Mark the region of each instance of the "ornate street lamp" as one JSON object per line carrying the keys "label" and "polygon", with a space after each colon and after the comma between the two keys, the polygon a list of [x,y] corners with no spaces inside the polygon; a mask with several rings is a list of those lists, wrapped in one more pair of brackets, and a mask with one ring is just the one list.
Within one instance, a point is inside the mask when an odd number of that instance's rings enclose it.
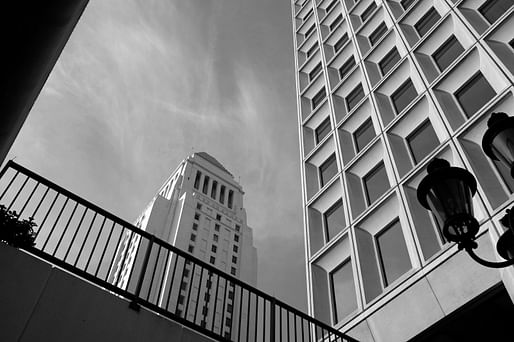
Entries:
{"label": "ornate street lamp", "polygon": [[[474,218],[472,198],[477,191],[477,183],[472,174],[463,168],[451,167],[448,161],[435,158],[427,167],[427,175],[418,186],[417,197],[421,205],[432,212],[443,229],[443,234],[448,241],[457,242],[459,250],[465,249],[474,260],[487,267],[500,268],[514,265],[514,210],[507,210],[506,215],[499,221],[508,229],[499,239],[497,245],[498,254],[507,261],[493,262],[482,259],[473,252],[478,246],[475,240],[479,229],[478,221]],[[488,122],[488,128],[483,138],[482,146],[486,154],[491,158],[502,162],[511,170],[511,174],[514,178],[514,118],[509,117],[504,113],[493,113]]]}

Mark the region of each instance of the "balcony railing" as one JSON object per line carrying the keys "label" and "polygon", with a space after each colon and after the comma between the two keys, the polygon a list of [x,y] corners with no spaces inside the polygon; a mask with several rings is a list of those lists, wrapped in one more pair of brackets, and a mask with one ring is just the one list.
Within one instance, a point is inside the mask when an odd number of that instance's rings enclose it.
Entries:
{"label": "balcony railing", "polygon": [[33,217],[37,225],[36,245],[28,251],[68,271],[130,300],[133,310],[143,306],[219,341],[357,341],[267,294],[229,275],[106,211],[10,160],[0,173],[0,203],[10,210],[15,210],[21,219]]}

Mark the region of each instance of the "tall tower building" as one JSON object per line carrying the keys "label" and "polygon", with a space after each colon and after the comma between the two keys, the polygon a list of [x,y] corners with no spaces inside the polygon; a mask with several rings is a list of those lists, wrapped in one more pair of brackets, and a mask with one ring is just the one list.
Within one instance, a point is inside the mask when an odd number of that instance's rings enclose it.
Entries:
{"label": "tall tower building", "polygon": [[514,116],[514,0],[292,0],[292,13],[297,102],[300,144],[309,309],[311,314],[362,341],[422,341],[505,340],[506,317],[513,316],[513,269],[498,270],[482,267],[445,240],[434,217],[417,202],[416,193],[419,182],[425,176],[427,163],[435,157],[447,159],[452,165],[466,168],[475,175],[480,186],[474,200],[475,215],[480,222],[479,255],[491,261],[499,258],[495,251],[496,239],[505,230],[498,220],[513,203],[514,181],[505,167],[488,159],[482,151],[481,142],[490,113],[499,111]]}
{"label": "tall tower building", "polygon": [[[247,224],[243,200],[244,191],[227,169],[212,156],[204,152],[197,152],[183,160],[171,175],[164,183],[136,221],[136,226],[205,262],[251,285],[256,286],[257,278],[257,254],[253,242],[252,230]],[[182,282],[169,295],[170,307],[176,307],[176,315],[183,316],[188,314],[187,320],[195,320],[192,310],[186,313],[188,291],[190,287],[202,293],[202,298],[207,298],[212,284],[205,276],[203,280],[199,269],[195,270],[188,262],[169,260],[165,264],[164,260],[154,263],[159,267],[177,268],[177,262],[181,263],[177,269],[183,268]],[[131,271],[143,257],[136,258],[139,242],[137,238],[130,240],[128,234],[117,252],[118,259],[117,265],[111,274],[110,280],[125,289],[129,284]],[[225,283],[221,282],[217,284],[219,293],[226,293],[227,299],[226,312],[222,313],[222,305],[204,304],[203,310],[215,310],[220,312],[199,323],[210,327],[212,317],[216,317],[215,330],[220,331],[229,338],[232,328],[231,314],[237,315],[237,296],[231,284],[225,291]],[[152,271],[157,274],[172,273],[163,269]],[[167,291],[150,291],[154,293],[163,293]],[[159,303],[160,299],[149,300]],[[226,318],[221,323],[221,317]]]}

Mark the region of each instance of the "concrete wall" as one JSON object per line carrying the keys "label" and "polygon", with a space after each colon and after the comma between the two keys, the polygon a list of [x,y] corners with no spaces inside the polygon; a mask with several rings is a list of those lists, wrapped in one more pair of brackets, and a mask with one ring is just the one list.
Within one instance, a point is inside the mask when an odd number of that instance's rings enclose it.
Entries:
{"label": "concrete wall", "polygon": [[212,340],[177,323],[142,308],[139,312],[130,309],[128,301],[53,266],[26,253],[0,243],[0,322],[0,341],[6,342],[15,341],[75,341],[160,341],[207,342]]}

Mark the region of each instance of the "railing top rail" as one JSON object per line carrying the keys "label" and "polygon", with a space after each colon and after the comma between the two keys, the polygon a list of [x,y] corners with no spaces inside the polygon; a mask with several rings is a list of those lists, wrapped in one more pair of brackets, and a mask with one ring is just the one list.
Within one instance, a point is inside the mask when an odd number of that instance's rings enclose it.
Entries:
{"label": "railing top rail", "polygon": [[109,212],[89,201],[84,199],[68,190],[41,176],[17,163],[10,159],[0,172],[0,179],[4,174],[10,168],[26,176],[71,199],[77,203],[103,216],[117,224],[141,236],[186,259],[191,261],[209,271],[230,282],[235,284],[248,291],[269,301],[303,319],[319,326],[323,329],[350,342],[357,341],[326,324],[318,320],[274,297],[224,272],[163,240],[158,238]]}

